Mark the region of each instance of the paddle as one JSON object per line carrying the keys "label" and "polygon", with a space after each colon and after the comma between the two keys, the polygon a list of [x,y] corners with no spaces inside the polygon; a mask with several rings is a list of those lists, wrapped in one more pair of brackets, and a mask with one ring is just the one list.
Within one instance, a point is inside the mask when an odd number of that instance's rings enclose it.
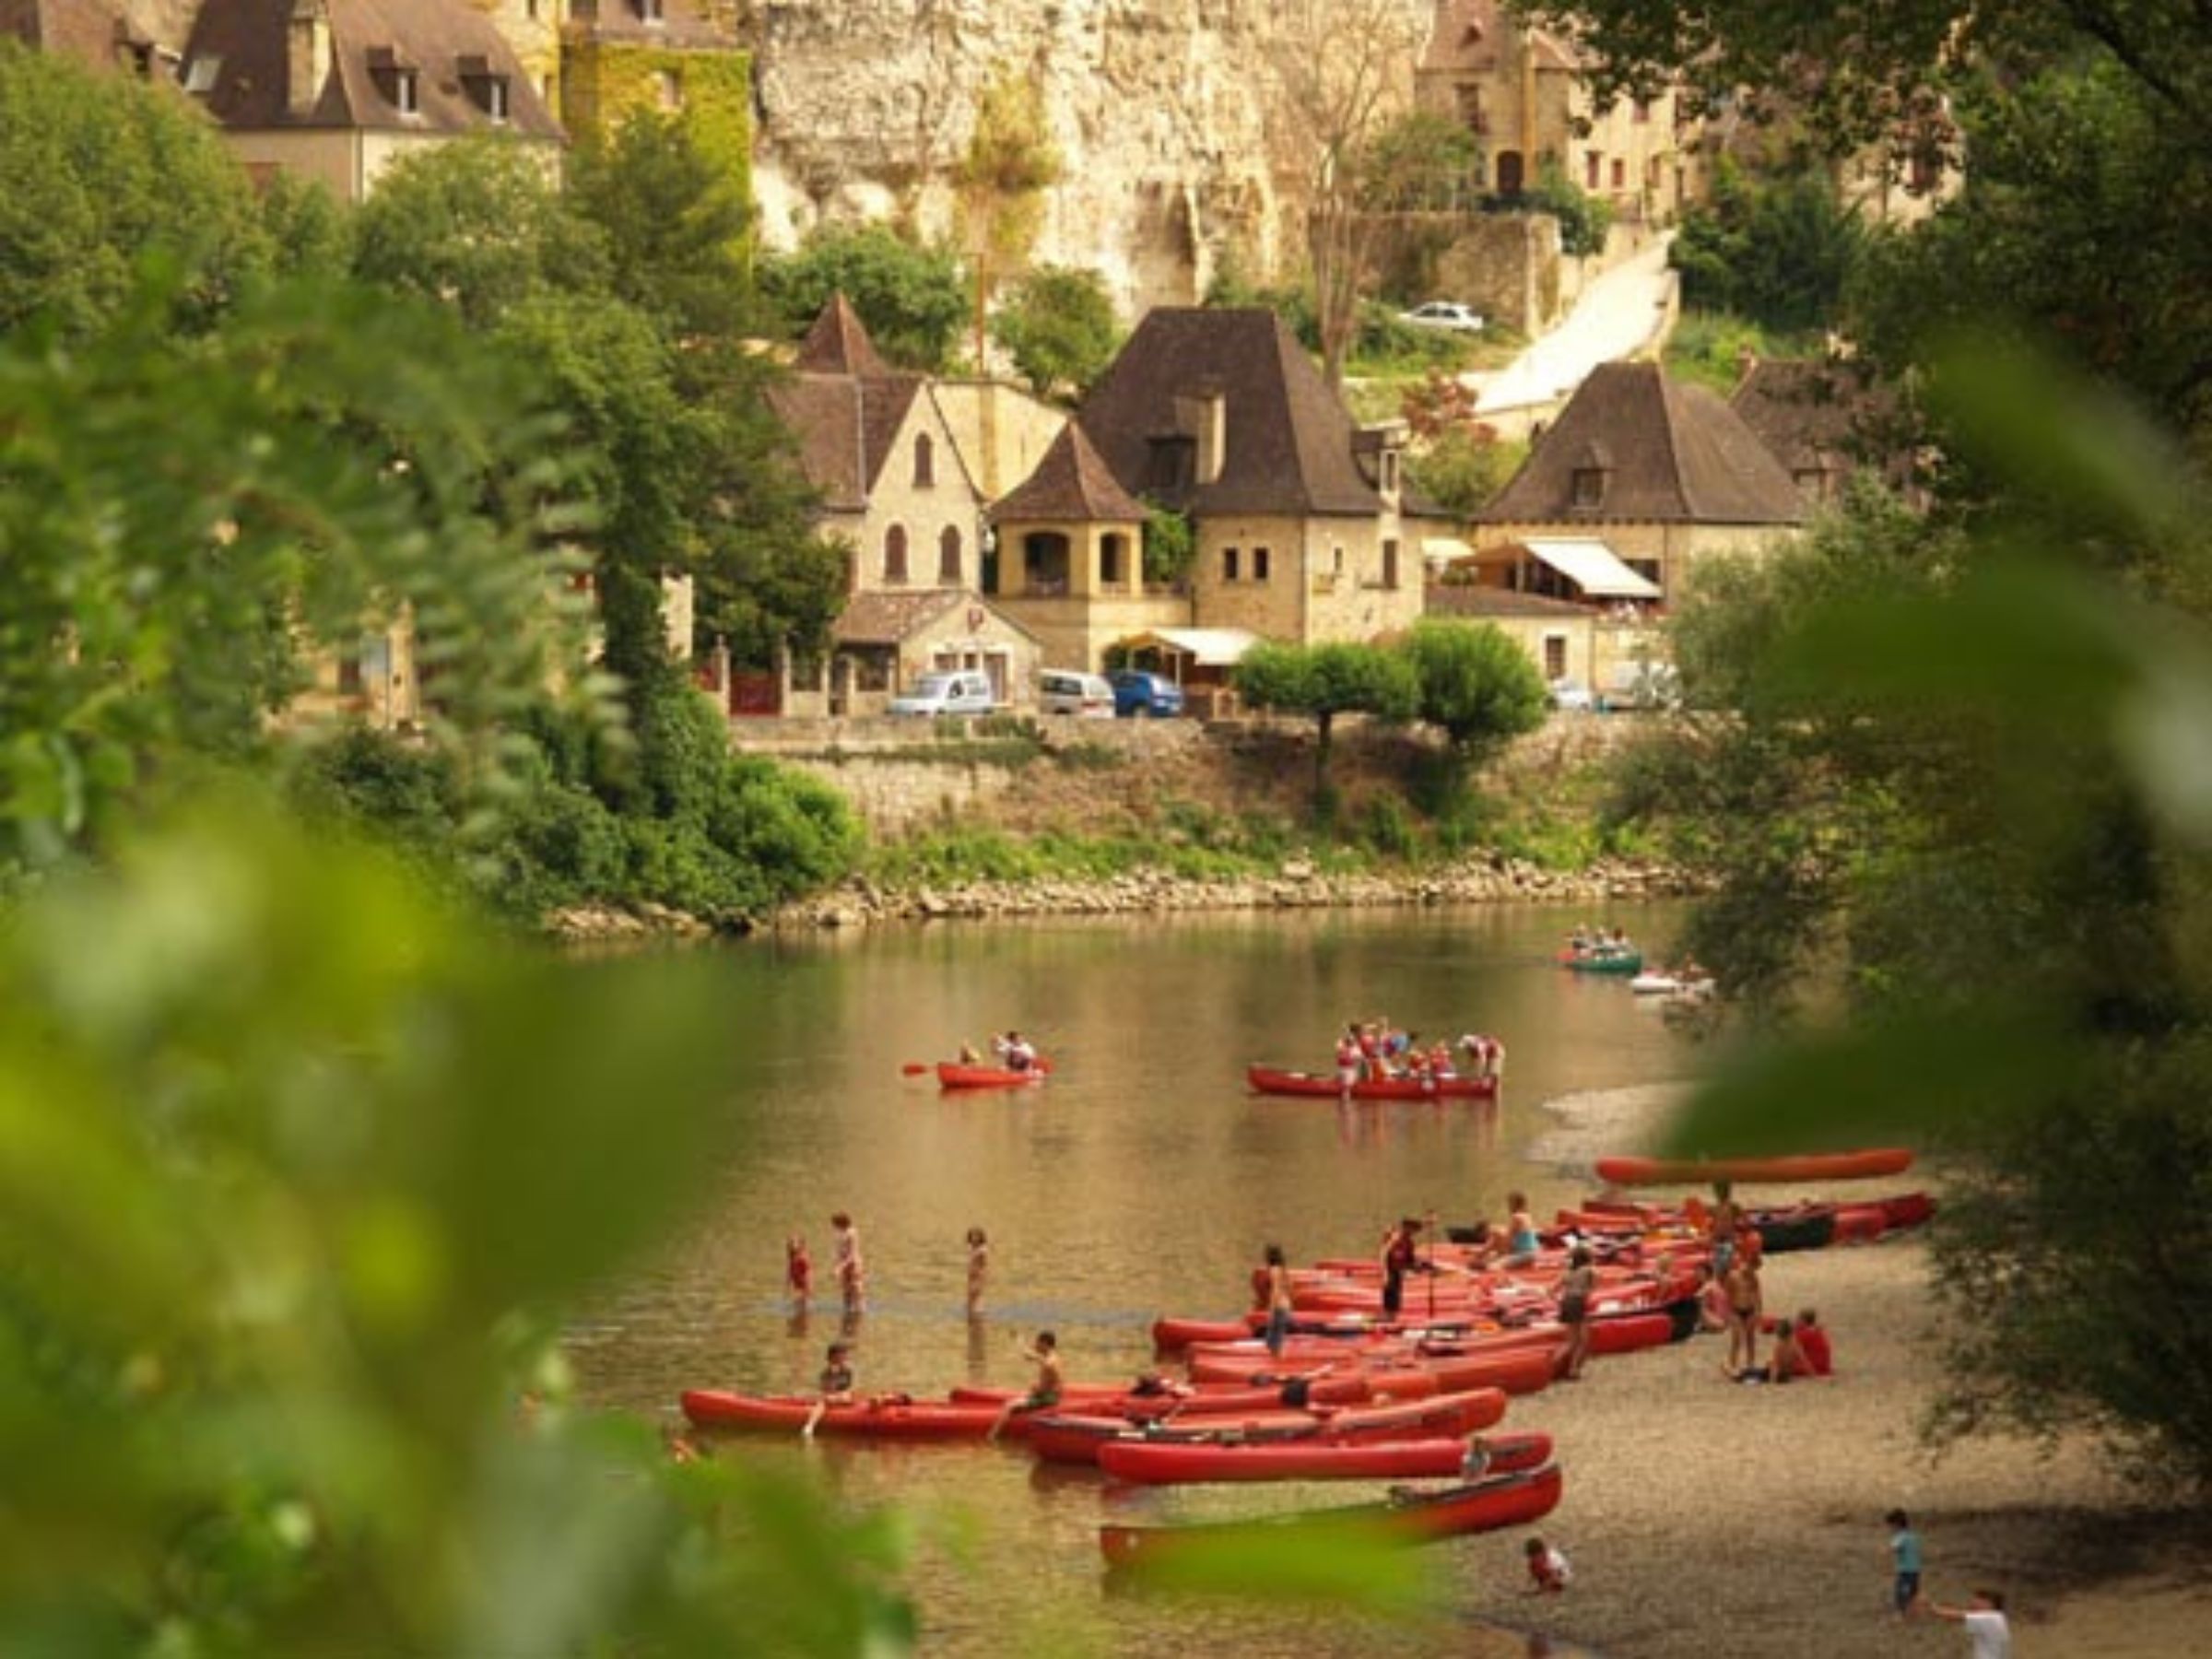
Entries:
{"label": "paddle", "polygon": [[902,1064],[900,1069],[902,1076],[912,1077],[926,1075],[934,1068],[927,1063],[911,1061]]}

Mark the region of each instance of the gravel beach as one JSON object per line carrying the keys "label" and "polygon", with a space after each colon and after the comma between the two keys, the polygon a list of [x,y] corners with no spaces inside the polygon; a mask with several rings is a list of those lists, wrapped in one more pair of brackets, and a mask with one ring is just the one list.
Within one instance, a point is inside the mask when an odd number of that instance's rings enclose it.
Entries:
{"label": "gravel beach", "polygon": [[[1672,1659],[1729,1652],[1799,1654],[1831,1659],[1900,1659],[1967,1651],[1958,1627],[1931,1618],[1900,1622],[1889,1614],[1886,1511],[1908,1509],[1925,1541],[1927,1594],[1957,1603],[1981,1583],[2002,1588],[2012,1604],[2016,1653],[2134,1659],[2212,1653],[2212,1546],[2171,1516],[2139,1509],[2086,1444],[2068,1444],[2047,1461],[2024,1442],[1980,1440],[1931,1463],[1915,1432],[1936,1382],[1938,1333],[1925,1290],[1929,1253],[1920,1238],[1770,1257],[1764,1283],[1770,1313],[1817,1307],[1836,1345],[1837,1376],[1780,1388],[1736,1384],[1723,1376],[1718,1336],[1594,1364],[1583,1380],[1515,1404],[1512,1425],[1553,1432],[1570,1477],[1566,1500],[1542,1530],[1571,1555],[1577,1580],[1566,1596],[1496,1609],[1508,1622],[1622,1659]],[[1559,1121],[1537,1150],[1558,1171],[1539,1203],[1590,1190],[1588,1161],[1598,1153],[1649,1149],[1679,1088],[1657,1086],[1569,1097],[1550,1103]]]}

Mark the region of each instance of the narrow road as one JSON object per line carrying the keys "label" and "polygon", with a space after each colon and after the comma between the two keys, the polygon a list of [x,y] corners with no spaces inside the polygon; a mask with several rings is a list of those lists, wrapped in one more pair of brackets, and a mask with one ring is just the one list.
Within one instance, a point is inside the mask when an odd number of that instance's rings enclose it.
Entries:
{"label": "narrow road", "polygon": [[1566,398],[1598,364],[1631,355],[1653,340],[1665,321],[1676,277],[1666,264],[1671,231],[1594,280],[1564,319],[1501,371],[1462,378],[1478,393],[1477,412],[1486,415],[1551,405]]}

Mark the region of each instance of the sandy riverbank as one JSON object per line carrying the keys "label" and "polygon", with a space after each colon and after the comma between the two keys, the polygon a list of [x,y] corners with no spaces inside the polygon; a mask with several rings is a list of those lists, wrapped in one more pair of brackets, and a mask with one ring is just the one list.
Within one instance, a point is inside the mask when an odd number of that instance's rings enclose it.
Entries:
{"label": "sandy riverbank", "polygon": [[[1772,1257],[1766,1281],[1771,1311],[1816,1306],[1835,1335],[1839,1376],[1830,1382],[1775,1389],[1734,1384],[1721,1376],[1719,1337],[1599,1363],[1584,1380],[1516,1405],[1512,1423],[1554,1432],[1569,1476],[1568,1498],[1544,1531],[1571,1552],[1579,1577],[1564,1599],[1495,1606],[1495,1617],[1625,1659],[1705,1659],[1716,1651],[1809,1655],[1809,1659],[1898,1659],[1966,1652],[1958,1628],[1931,1619],[1901,1625],[1885,1614],[1888,1575],[1883,1512],[1899,1505],[1912,1511],[1924,1536],[1932,1594],[1959,1601],[1979,1583],[2003,1587],[2015,1606],[2016,1653],[2131,1659],[2212,1652],[2212,1547],[2166,1516],[2140,1512],[2085,1445],[2068,1445],[2048,1463],[2018,1442],[1972,1442],[1932,1465],[1914,1436],[1937,1379],[1922,1241]],[[1559,1165],[1559,1194],[1583,1190],[1592,1155],[1648,1147],[1677,1088],[1651,1087],[1565,1098],[1536,1155]]]}

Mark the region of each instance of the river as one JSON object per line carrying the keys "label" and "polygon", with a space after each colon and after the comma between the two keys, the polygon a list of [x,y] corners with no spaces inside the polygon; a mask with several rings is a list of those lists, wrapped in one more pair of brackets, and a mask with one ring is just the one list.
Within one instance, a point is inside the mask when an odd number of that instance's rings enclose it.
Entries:
{"label": "river", "polygon": [[[1508,1190],[1524,1185],[1542,1209],[1579,1189],[1525,1157],[1558,1096],[1687,1075],[1693,1052],[1618,981],[1570,974],[1550,960],[1575,912],[1527,905],[1450,911],[1255,913],[877,929],[856,935],[749,943],[730,952],[730,1032],[750,1077],[733,1114],[730,1156],[706,1216],[675,1249],[612,1288],[567,1341],[584,1400],[669,1417],[682,1388],[806,1389],[841,1325],[829,1264],[832,1211],[857,1218],[871,1292],[854,1337],[860,1387],[938,1392],[959,1381],[1025,1382],[1018,1347],[1042,1325],[1057,1331],[1072,1379],[1127,1377],[1151,1361],[1147,1325],[1161,1312],[1225,1316],[1245,1306],[1248,1272],[1270,1241],[1298,1260],[1369,1251],[1395,1214],[1502,1218]],[[1102,1594],[1096,1530],[1100,1519],[1168,1520],[1363,1500],[1367,1486],[1108,1490],[1093,1474],[1039,1468],[1020,1448],[809,1446],[722,1440],[718,1455],[805,1458],[854,1502],[900,1501],[924,1520],[910,1579],[930,1654],[1137,1653],[1210,1641],[1241,1655],[1403,1654],[1408,1632],[1333,1613],[1197,1606]],[[1509,1050],[1501,1103],[1359,1104],[1253,1098],[1242,1084],[1248,1061],[1322,1067],[1345,1019],[1380,1015],[1430,1036],[1489,1031]],[[1434,1548],[1454,1653],[1566,1653],[1492,1632],[1517,1610],[1519,1534]],[[1011,1026],[1030,1034],[1057,1068],[1038,1088],[951,1096],[901,1071]],[[815,1253],[818,1305],[810,1319],[788,1317],[781,1298],[784,1235],[804,1231]],[[993,1261],[983,1319],[963,1316],[964,1233],[987,1229]],[[1677,911],[1658,905],[1606,912],[1643,941],[1668,936]],[[971,1553],[933,1542],[940,1531],[971,1535]]]}

